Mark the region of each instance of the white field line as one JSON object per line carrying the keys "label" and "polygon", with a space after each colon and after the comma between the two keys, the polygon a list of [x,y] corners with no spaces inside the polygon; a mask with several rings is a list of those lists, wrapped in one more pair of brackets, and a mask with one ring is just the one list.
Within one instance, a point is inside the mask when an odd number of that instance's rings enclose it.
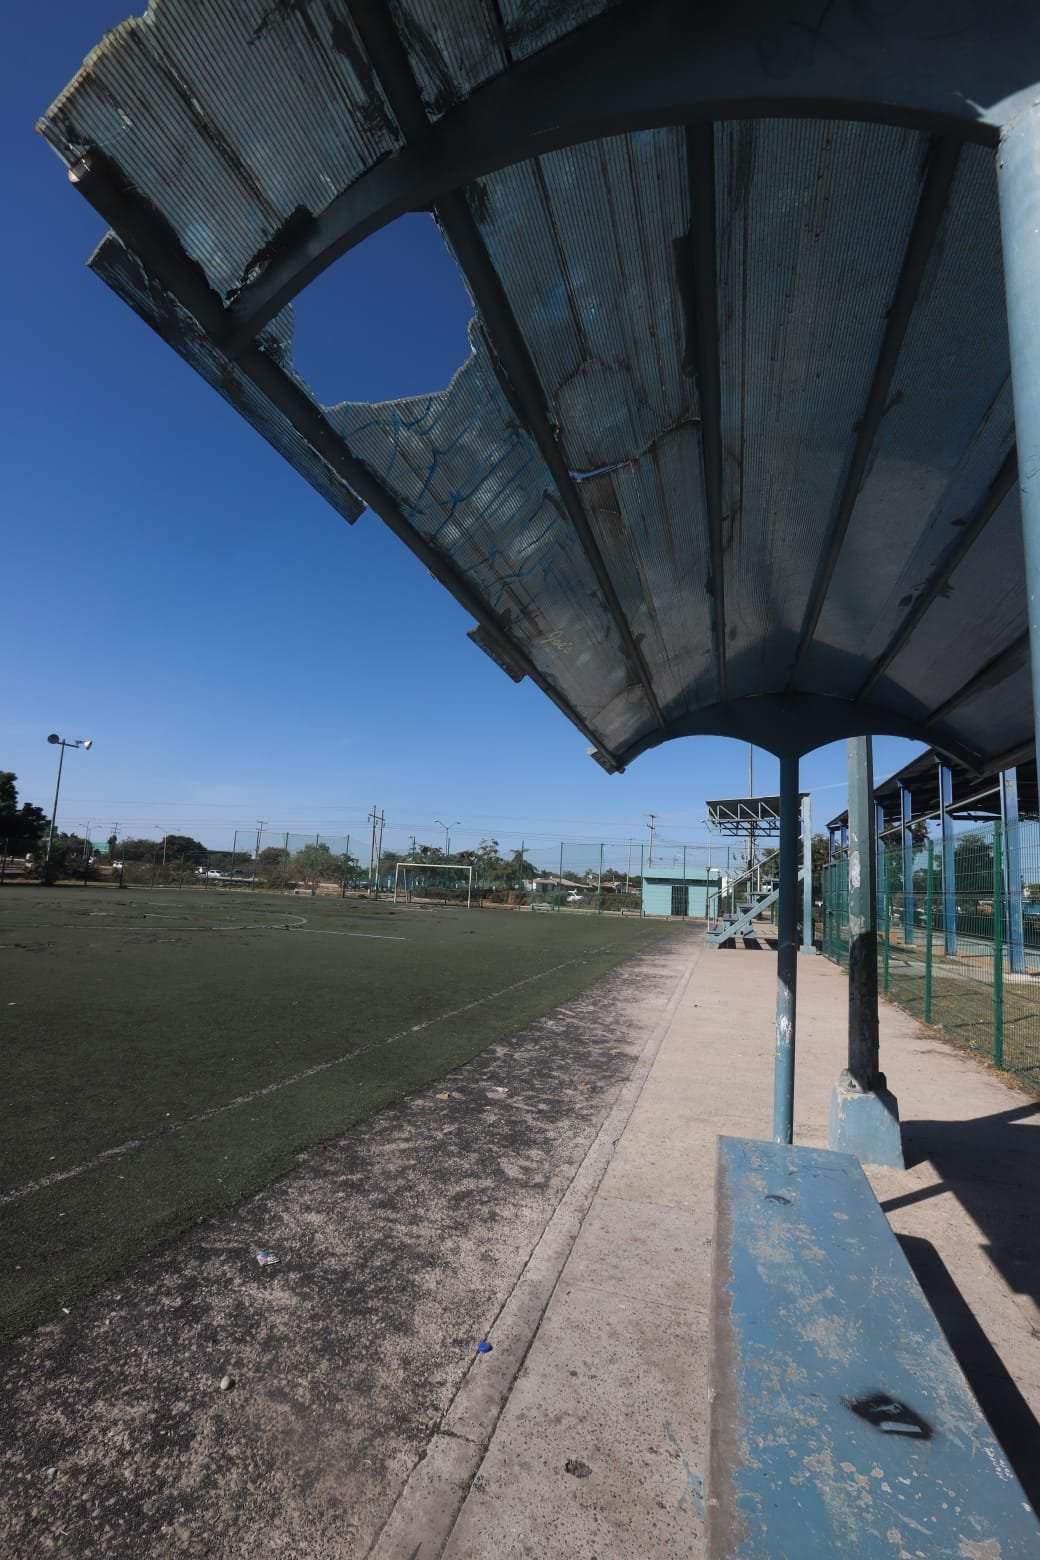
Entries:
{"label": "white field line", "polygon": [[391,934],[372,934],[308,928],[300,928],[313,935],[330,935],[350,937],[358,937],[373,940],[390,940],[401,941],[410,940],[405,937]]}
{"label": "white field line", "polygon": [[226,1112],[246,1105],[316,1076],[369,1052],[403,1039],[466,1013],[569,966],[583,963],[610,945],[604,945],[579,958],[571,959],[522,979],[496,991],[367,1045],[302,1070],[288,1077],[240,1095],[225,1103],[187,1117],[180,1121],[117,1145],[76,1166],[50,1174],[0,1195],[0,1209],[38,1191],[85,1174],[114,1158],[122,1157],[151,1142],[194,1125],[204,1123]]}

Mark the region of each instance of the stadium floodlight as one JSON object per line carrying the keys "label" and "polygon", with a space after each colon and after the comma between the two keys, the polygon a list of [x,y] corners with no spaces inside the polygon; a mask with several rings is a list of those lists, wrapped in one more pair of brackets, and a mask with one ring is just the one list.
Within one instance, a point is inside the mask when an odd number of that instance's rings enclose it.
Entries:
{"label": "stadium floodlight", "polygon": [[60,750],[55,794],[48,836],[45,861],[44,882],[49,885],[50,880],[49,871],[56,821],[65,748],[70,747],[88,750],[93,746],[93,739],[65,739],[56,733],[50,733],[47,738],[49,744],[59,746]]}

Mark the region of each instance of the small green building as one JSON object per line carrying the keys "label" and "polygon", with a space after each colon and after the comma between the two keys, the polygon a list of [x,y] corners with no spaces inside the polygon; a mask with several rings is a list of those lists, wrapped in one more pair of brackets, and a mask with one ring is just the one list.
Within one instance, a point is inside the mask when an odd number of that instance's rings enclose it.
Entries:
{"label": "small green building", "polygon": [[721,884],[721,871],[717,868],[709,868],[703,865],[693,865],[683,868],[663,864],[647,867],[642,880],[642,910],[645,915],[705,918],[707,914],[709,893],[713,894]]}

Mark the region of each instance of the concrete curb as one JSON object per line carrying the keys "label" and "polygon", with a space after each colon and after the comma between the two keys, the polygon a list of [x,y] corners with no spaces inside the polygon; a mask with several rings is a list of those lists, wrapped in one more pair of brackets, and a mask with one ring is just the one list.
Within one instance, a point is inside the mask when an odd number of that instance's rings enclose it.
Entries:
{"label": "concrete curb", "polygon": [[647,1040],[607,1116],[556,1207],[487,1336],[494,1351],[474,1358],[421,1461],[413,1468],[386,1523],[368,1551],[366,1560],[436,1560],[445,1550],[462,1507],[584,1221],[653,1066],[658,1053],[703,952],[702,942],[676,983],[661,1018]]}

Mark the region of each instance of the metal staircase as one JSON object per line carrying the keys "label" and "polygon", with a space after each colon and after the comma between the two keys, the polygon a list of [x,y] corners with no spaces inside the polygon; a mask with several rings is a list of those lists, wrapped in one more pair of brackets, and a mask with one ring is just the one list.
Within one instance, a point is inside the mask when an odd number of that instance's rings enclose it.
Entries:
{"label": "metal staircase", "polygon": [[[705,940],[708,945],[718,947],[735,937],[752,935],[754,921],[773,905],[779,897],[779,884],[774,885],[760,892],[757,897],[745,901],[738,909],[734,900],[734,909],[719,918],[706,934]],[[798,881],[803,882],[806,868],[801,866],[798,873]],[[733,885],[734,890],[742,880],[738,878]]]}

